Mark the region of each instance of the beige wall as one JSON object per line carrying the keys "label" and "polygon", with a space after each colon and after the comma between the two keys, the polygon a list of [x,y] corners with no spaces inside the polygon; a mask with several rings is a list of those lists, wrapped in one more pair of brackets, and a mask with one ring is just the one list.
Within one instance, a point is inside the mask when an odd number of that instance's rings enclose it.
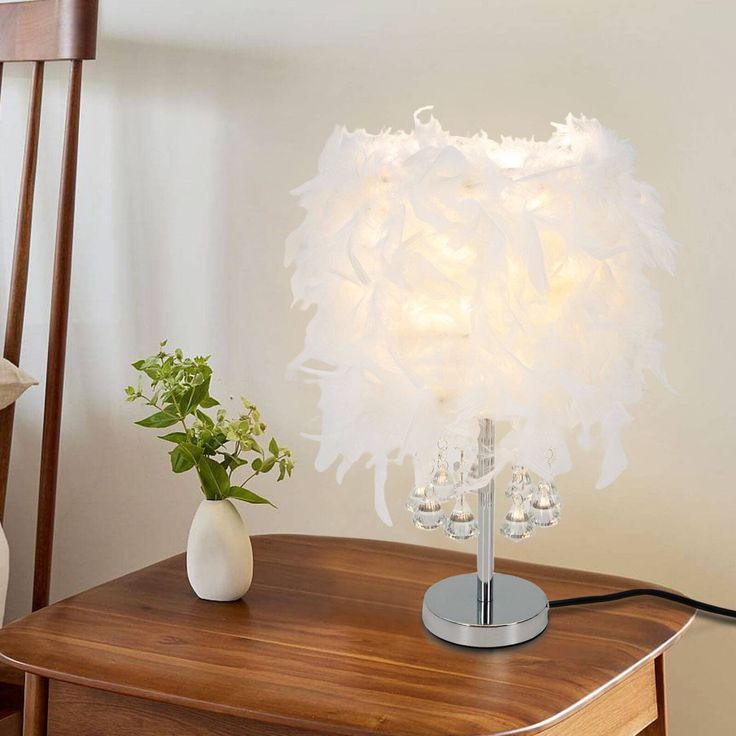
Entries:
{"label": "beige wall", "polygon": [[[578,456],[574,471],[560,481],[566,502],[563,525],[518,546],[499,541],[500,554],[550,564],[576,566],[656,581],[726,605],[736,606],[735,506],[730,463],[736,448],[736,403],[734,399],[736,274],[734,183],[736,112],[733,91],[735,5],[727,0],[453,2],[229,0],[103,0],[99,61],[86,71],[76,256],[53,591],[56,599],[181,550],[198,496],[194,476],[172,477],[162,445],[130,422],[139,415],[121,400],[121,387],[133,377],[125,365],[146,353],[164,336],[187,350],[211,352],[217,373],[216,396],[245,392],[260,405],[278,437],[291,444],[300,463],[293,482],[271,491],[282,507],[245,509],[252,532],[284,531],[361,536],[451,546],[452,542],[413,530],[400,510],[411,476],[405,467],[392,473],[388,497],[398,524],[385,528],[373,513],[370,475],[353,469],[342,486],[311,469],[316,447],[300,436],[315,416],[315,393],[283,379],[285,364],[298,352],[306,315],[291,312],[288,278],[281,265],[284,238],[301,217],[287,192],[313,173],[320,147],[336,122],[371,128],[410,126],[413,109],[433,103],[442,122],[456,132],[548,136],[550,120],[561,120],[569,110],[595,116],[635,143],[640,174],[660,190],[672,233],[681,243],[677,278],[660,278],[665,316],[666,365],[674,391],[651,385],[625,437],[631,460],[628,472],[607,492],[592,491],[598,457]],[[669,657],[672,736],[731,732],[735,716],[736,628],[702,618]],[[42,393],[37,389],[20,403],[6,524],[13,554],[9,617],[28,611]],[[42,376],[54,200],[63,77],[53,71],[44,114],[51,131],[43,144],[24,365]],[[13,68],[6,77],[0,121],[0,299],[5,303],[19,161],[22,114],[11,114],[12,101],[25,105],[28,77]]]}

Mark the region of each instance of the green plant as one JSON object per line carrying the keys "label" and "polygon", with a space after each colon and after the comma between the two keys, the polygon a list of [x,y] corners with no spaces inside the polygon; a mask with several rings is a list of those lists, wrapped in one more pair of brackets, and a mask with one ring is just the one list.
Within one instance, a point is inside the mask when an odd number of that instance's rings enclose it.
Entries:
{"label": "green plant", "polygon": [[[211,369],[209,365],[209,356],[188,358],[177,348],[172,354],[166,351],[167,341],[162,341],[158,353],[131,364],[142,375],[138,388],[127,386],[125,392],[128,402],[140,401],[157,410],[153,414],[135,423],[143,428],[164,429],[177,426],[177,430],[158,437],[175,445],[169,453],[173,472],[179,474],[196,468],[202,492],[208,500],[236,499],[255,504],[273,503],[246,487],[257,476],[266,474],[278,468],[278,482],[291,475],[294,465],[289,448],[281,447],[273,437],[265,450],[259,441],[267,429],[256,406],[242,397],[243,411],[236,419],[229,419],[224,408],[217,408],[214,418],[205,411],[221,406],[210,394]],[[145,375],[151,391],[141,388]],[[235,478],[236,473],[244,477],[240,483]]]}

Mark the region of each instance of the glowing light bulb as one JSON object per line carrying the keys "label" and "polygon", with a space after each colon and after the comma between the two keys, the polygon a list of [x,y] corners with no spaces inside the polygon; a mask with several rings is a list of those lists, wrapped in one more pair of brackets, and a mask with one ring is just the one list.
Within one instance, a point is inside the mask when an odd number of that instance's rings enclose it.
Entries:
{"label": "glowing light bulb", "polygon": [[556,488],[553,492],[553,484],[546,481],[540,481],[535,492],[532,497],[530,513],[532,521],[536,526],[545,527],[550,527],[556,525],[560,520],[560,509],[559,502],[555,498]]}
{"label": "glowing light bulb", "polygon": [[430,530],[435,529],[443,525],[445,518],[444,512],[440,504],[434,495],[430,487],[424,500],[419,503],[412,517],[412,521],[417,528],[425,530]]}
{"label": "glowing light bulb", "polygon": [[455,484],[454,475],[446,465],[438,468],[432,479],[432,487],[438,500],[443,501],[447,500],[455,494]]}
{"label": "glowing light bulb", "polygon": [[465,494],[461,493],[458,497],[457,501],[450,515],[445,522],[444,529],[447,536],[458,541],[463,541],[475,537],[478,533],[478,524],[472,511],[465,503]]}
{"label": "glowing light bulb", "polygon": [[438,443],[438,454],[436,464],[436,470],[431,481],[432,492],[434,496],[438,501],[443,502],[449,499],[455,495],[456,487],[454,474],[450,471],[446,457],[447,447],[447,440],[441,439]]}
{"label": "glowing light bulb", "polygon": [[512,541],[519,541],[530,537],[534,531],[534,524],[527,511],[524,506],[523,499],[519,493],[514,493],[512,497],[513,502],[511,508],[505,517],[504,522],[500,529],[501,534]]}
{"label": "glowing light bulb", "polygon": [[416,511],[418,507],[426,498],[426,485],[418,485],[414,486],[406,501],[406,509],[412,512]]}

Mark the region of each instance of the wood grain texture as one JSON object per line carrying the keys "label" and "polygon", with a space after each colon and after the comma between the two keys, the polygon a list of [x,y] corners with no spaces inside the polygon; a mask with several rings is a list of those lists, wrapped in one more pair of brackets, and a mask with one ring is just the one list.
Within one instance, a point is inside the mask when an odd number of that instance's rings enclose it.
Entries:
{"label": "wood grain texture", "polygon": [[[3,351],[4,357],[18,365],[20,360],[28,275],[29,257],[45,60],[71,59],[72,63],[59,214],[59,233],[56,252],[57,264],[64,264],[64,258],[59,258],[60,251],[71,251],[71,236],[74,214],[74,195],[81,82],[81,59],[94,58],[97,32],[98,0],[32,0],[0,4],[0,85],[2,81],[3,62],[11,61],[34,62],[34,67],[20,195],[6,329]],[[3,519],[8,481],[14,419],[14,404],[0,412],[0,523]],[[54,311],[59,314],[60,299],[56,299],[50,332],[50,347],[59,345],[59,329],[66,335],[66,314],[54,324]],[[55,487],[55,473],[48,462],[42,471],[41,496],[53,495]],[[42,577],[50,561],[50,547],[42,549]],[[45,441],[53,438],[55,421],[60,421],[60,413],[44,431]],[[40,524],[44,538],[49,536],[45,515]],[[54,292],[63,274],[57,267],[54,279]],[[43,579],[38,597],[34,589],[34,599],[43,600]],[[57,384],[51,394],[59,393]]]}
{"label": "wood grain texture", "polygon": [[22,689],[24,684],[24,675],[23,671],[11,666],[6,662],[0,662],[0,703],[4,703],[5,687],[10,686]]}
{"label": "wood grain texture", "polygon": [[[22,171],[14,253],[3,355],[17,365],[20,361],[27,287],[35,185],[39,143],[44,67],[46,61],[69,59],[71,64],[59,203],[47,369],[33,598],[34,609],[48,603],[60,431],[64,364],[68,316],[80,108],[82,59],[94,58],[96,49],[98,0],[33,0],[0,4],[0,85],[5,62],[34,62],[24,160]],[[8,484],[14,415],[14,404],[0,412],[0,523],[3,518]],[[0,736],[18,732],[21,708],[4,690],[0,694]],[[45,734],[45,715],[38,706],[25,714],[24,732]],[[40,703],[47,682],[29,674],[25,681],[27,702]]]}
{"label": "wood grain texture", "polygon": [[39,483],[32,609],[36,610],[47,605],[49,601],[59,455],[70,291],[80,115],[82,74],[82,61],[71,61],[70,68],[65,135],[63,152],[51,301],[44,413]]}
{"label": "wood grain texture", "polygon": [[46,678],[31,674],[26,674],[25,681],[25,691],[23,715],[23,736],[47,736],[47,716],[49,683]]}
{"label": "wood grain texture", "polygon": [[[230,716],[224,716],[63,683],[52,682],[50,690],[48,736],[123,736],[134,733],[138,736],[267,736],[314,736],[314,731],[267,725]],[[618,684],[569,717],[545,730],[546,736],[635,736],[658,716],[653,662],[648,662]]]}
{"label": "wood grain texture", "polygon": [[651,723],[657,719],[657,700],[654,668],[654,664],[650,661],[586,706],[578,710],[569,717],[544,731],[544,736],[637,736]]}
{"label": "wood grain texture", "polygon": [[0,736],[22,736],[22,710],[11,710],[4,706],[0,707]]}
{"label": "wood grain texture", "polygon": [[20,687],[16,684],[10,685],[0,681],[0,736],[21,736],[22,730],[23,696],[24,698],[23,681],[22,677]]}
{"label": "wood grain texture", "polygon": [[657,704],[658,716],[656,720],[652,723],[642,732],[641,736],[667,736],[668,730],[667,700],[666,695],[665,661],[664,656],[666,655],[662,654],[655,659],[655,676],[657,695]]}
{"label": "wood grain texture", "polygon": [[70,684],[52,681],[50,690],[48,736],[165,736],[315,736],[315,731],[298,729],[249,721],[240,718],[186,708],[107,692]]}
{"label": "wood grain texture", "polygon": [[[440,578],[474,569],[473,555],[378,541],[292,536],[254,537],[255,582],[245,599],[228,605],[198,600],[187,584],[183,554],[50,606],[0,630],[0,653],[24,670],[57,680],[274,726],[340,734],[452,735],[461,736],[541,732],[602,695],[674,642],[691,621],[692,611],[663,600],[639,598],[609,604],[552,610],[548,630],[534,641],[506,650],[470,650],[443,643],[423,629],[420,614],[425,588]],[[641,582],[590,573],[498,560],[498,571],[521,575],[540,585],[551,599],[615,591]]]}
{"label": "wood grain texture", "polygon": [[[35,62],[33,70],[23,165],[20,188],[13,261],[11,272],[8,307],[3,352],[3,357],[16,365],[20,365],[21,348],[25,316],[34,199],[39,142],[44,70],[44,62]],[[4,515],[9,469],[15,404],[11,404],[0,412],[0,524],[4,519]]]}
{"label": "wood grain texture", "polygon": [[12,62],[22,61],[82,60],[95,58],[97,34],[98,0],[27,0],[23,2],[0,3],[0,61]]}

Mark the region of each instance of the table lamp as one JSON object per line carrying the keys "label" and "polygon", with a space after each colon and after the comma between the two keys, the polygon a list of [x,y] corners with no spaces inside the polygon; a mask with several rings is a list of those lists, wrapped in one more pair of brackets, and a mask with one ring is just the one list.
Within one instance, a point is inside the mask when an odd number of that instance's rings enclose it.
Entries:
{"label": "table lamp", "polygon": [[[641,397],[646,370],[659,375],[661,347],[655,338],[661,322],[658,296],[647,275],[649,269],[671,270],[674,244],[665,231],[656,191],[633,177],[633,148],[594,119],[568,116],[548,140],[451,136],[424,108],[415,113],[413,132],[334,130],[320,158],[318,175],[295,191],[307,216],[287,242],[286,265],[293,268],[292,287],[296,304],[312,311],[303,350],[292,366],[319,384],[322,423],[316,467],[323,471],[339,458],[338,480],[362,457],[375,469],[375,505],[380,518],[391,524],[384,493],[388,464],[413,460],[415,484],[407,503],[416,527],[441,530],[458,541],[478,536],[477,572],[437,581],[425,594],[422,616],[426,628],[443,640],[474,647],[508,646],[536,637],[547,625],[548,600],[541,589],[527,580],[494,572],[494,502],[496,477],[511,464],[510,504],[499,531],[517,541],[560,521],[560,500],[554,478],[570,469],[570,437],[584,449],[603,448],[599,488],[609,485],[627,466],[620,431],[632,419],[627,409]],[[470,495],[478,495],[474,514]]]}

